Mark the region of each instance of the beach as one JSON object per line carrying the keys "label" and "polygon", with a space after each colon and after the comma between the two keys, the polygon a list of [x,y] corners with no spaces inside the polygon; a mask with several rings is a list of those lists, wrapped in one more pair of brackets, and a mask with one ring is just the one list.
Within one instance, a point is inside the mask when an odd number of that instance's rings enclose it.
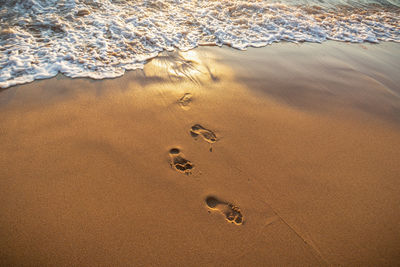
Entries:
{"label": "beach", "polygon": [[329,41],[324,43],[283,43],[240,51],[227,47],[202,46],[192,50],[164,52],[147,63],[142,70],[128,71],[121,78],[97,80],[84,78],[72,79],[60,74],[53,78],[0,90],[0,237],[0,266],[324,266],[329,265],[396,266],[400,260],[400,75],[400,45],[393,42],[353,44]]}

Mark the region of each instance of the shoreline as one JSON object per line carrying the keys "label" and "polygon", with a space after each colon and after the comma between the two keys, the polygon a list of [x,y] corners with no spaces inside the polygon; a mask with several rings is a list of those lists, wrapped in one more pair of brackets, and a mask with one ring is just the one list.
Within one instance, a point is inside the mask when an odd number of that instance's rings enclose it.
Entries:
{"label": "shoreline", "polygon": [[204,44],[200,43],[195,47],[188,50],[180,50],[177,48],[173,51],[164,50],[160,52],[155,56],[153,56],[145,60],[144,62],[143,68],[130,69],[125,69],[123,74],[114,77],[94,78],[88,76],[86,77],[73,77],[69,76],[64,73],[60,72],[53,76],[44,78],[37,78],[31,81],[27,82],[18,83],[7,87],[0,87],[0,92],[14,87],[24,85],[28,85],[37,81],[52,79],[62,76],[63,77],[71,79],[88,79],[96,81],[118,79],[132,72],[142,71],[149,62],[163,54],[174,53],[183,53],[194,50],[204,47],[206,48],[217,47],[221,49],[233,49],[240,52],[245,52],[250,49],[265,49],[269,47],[280,45],[295,45],[299,46],[304,45],[322,45],[325,43],[336,43],[340,46],[342,44],[350,45],[355,46],[359,46],[365,48],[366,45],[383,45],[388,44],[390,47],[392,43],[395,46],[400,43],[393,40],[388,41],[372,42],[367,41],[361,42],[353,42],[337,40],[329,40],[329,39],[322,42],[318,42],[300,41],[296,42],[283,40],[275,42],[262,46],[249,46],[243,49],[233,47],[229,44],[217,45],[219,44],[210,43]]}
{"label": "shoreline", "polygon": [[238,51],[231,48],[201,47],[185,52],[166,52],[148,62],[143,70],[129,71],[120,78],[101,80],[73,79],[62,76],[11,87],[0,92],[0,170],[0,209],[3,215],[0,221],[0,264],[5,265],[156,265],[288,265],[392,265],[399,261],[398,221],[400,217],[399,151],[400,141],[400,76],[396,73],[400,66],[400,44],[361,45],[326,42],[322,44],[284,44]]}

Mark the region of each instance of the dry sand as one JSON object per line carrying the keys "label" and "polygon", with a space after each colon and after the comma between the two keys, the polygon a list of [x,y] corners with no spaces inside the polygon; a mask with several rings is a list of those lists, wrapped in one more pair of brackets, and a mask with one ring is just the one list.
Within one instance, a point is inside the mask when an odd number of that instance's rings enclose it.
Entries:
{"label": "dry sand", "polygon": [[235,266],[310,265],[400,265],[400,44],[360,45],[329,42],[323,44],[281,44],[241,52],[229,48],[203,47],[184,53],[166,53],[148,63],[143,71],[131,71],[119,79],[98,81],[60,77],[11,88],[0,92],[0,266]]}

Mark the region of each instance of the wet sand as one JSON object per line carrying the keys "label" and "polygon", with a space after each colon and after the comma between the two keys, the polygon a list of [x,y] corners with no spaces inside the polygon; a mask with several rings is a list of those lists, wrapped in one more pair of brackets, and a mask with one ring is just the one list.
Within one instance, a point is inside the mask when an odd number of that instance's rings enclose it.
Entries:
{"label": "wet sand", "polygon": [[400,44],[363,45],[328,42],[323,44],[280,44],[243,52],[228,48],[203,47],[187,52],[164,53],[147,64],[144,70],[133,71],[113,80],[68,79],[62,76],[0,91],[0,266],[206,266],[319,265],[397,265],[400,261],[400,74]]}

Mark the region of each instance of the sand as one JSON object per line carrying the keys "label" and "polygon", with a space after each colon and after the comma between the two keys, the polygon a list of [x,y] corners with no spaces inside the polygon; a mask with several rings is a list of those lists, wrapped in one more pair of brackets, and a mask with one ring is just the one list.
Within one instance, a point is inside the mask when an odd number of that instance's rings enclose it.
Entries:
{"label": "sand", "polygon": [[240,51],[225,47],[202,47],[186,52],[165,53],[148,63],[143,71],[132,71],[117,79],[96,81],[88,79],[70,79],[62,76],[0,91],[0,266],[246,266],[395,265],[400,263],[400,77],[400,44],[363,45],[328,42],[323,44],[277,44],[263,48]]}

